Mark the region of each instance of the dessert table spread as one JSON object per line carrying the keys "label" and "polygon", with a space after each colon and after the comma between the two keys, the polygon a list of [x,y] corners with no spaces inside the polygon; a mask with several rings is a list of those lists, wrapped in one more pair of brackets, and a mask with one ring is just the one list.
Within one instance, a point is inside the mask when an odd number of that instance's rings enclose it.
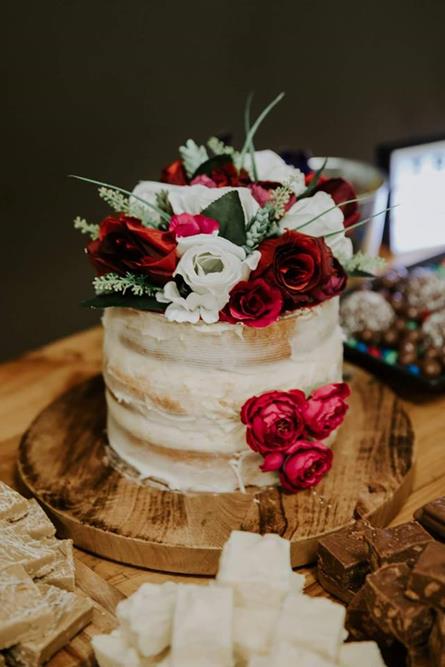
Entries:
{"label": "dessert table spread", "polygon": [[[45,406],[74,385],[100,372],[101,364],[101,328],[94,328],[60,340],[0,365],[0,479],[15,488],[18,484],[16,470],[17,452],[21,437],[31,422]],[[132,593],[144,582],[181,581],[206,583],[206,577],[177,576],[128,566],[107,560],[76,549],[77,584],[96,604],[92,623],[50,661],[49,665],[70,667],[95,664],[88,638],[99,632],[108,632],[115,624],[113,613],[116,605],[120,600]],[[417,459],[413,490],[392,524],[397,524],[410,519],[415,509],[445,492],[445,453],[443,441],[443,431],[445,423],[445,395],[439,395],[408,392],[406,388],[396,386],[395,390],[404,401],[406,409],[411,419],[416,437]],[[302,568],[301,572],[306,575],[306,593],[316,596],[327,595],[317,583],[314,568]]]}

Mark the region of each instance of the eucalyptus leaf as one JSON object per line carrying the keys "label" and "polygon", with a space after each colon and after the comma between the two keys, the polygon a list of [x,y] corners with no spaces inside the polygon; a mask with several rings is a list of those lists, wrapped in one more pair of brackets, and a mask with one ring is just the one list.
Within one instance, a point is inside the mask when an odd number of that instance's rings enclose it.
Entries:
{"label": "eucalyptus leaf", "polygon": [[210,158],[204,162],[198,167],[194,173],[192,178],[201,175],[206,175],[211,177],[212,171],[216,169],[220,169],[224,167],[228,164],[233,164],[233,160],[231,155],[225,154],[219,154],[221,155],[216,155]]}
{"label": "eucalyptus leaf", "polygon": [[155,297],[147,296],[136,296],[129,294],[119,294],[115,294],[97,295],[81,302],[81,306],[94,309],[103,309],[111,307],[115,307],[132,308],[147,311],[164,312],[168,304],[163,304],[158,302]]}
{"label": "eucalyptus leaf", "polygon": [[238,191],[233,190],[223,195],[204,209],[201,214],[217,220],[220,225],[219,236],[226,238],[237,245],[242,246],[246,243],[246,233],[244,213]]}

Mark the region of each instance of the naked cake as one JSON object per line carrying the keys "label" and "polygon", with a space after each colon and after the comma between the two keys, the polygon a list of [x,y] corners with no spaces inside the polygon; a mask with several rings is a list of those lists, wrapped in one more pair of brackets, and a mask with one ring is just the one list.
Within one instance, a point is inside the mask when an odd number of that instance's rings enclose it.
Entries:
{"label": "naked cake", "polygon": [[249,486],[279,485],[291,493],[317,485],[332,466],[332,445],[346,412],[349,388],[342,380],[342,335],[339,323],[339,297],[346,284],[348,271],[359,269],[367,258],[354,254],[345,229],[358,223],[358,205],[352,186],[341,179],[329,179],[303,165],[290,164],[272,150],[253,151],[253,137],[265,113],[248,130],[240,151],[214,137],[202,146],[189,139],[179,150],[180,157],[163,169],[160,181],[142,181],[131,191],[81,177],[76,177],[100,185],[99,194],[115,211],[96,225],[76,217],[75,227],[91,237],[85,250],[97,273],[93,283],[95,294],[85,305],[104,309],[104,374],[108,412],[107,429],[111,458],[118,466],[123,463],[148,483],[178,491],[229,492]]}

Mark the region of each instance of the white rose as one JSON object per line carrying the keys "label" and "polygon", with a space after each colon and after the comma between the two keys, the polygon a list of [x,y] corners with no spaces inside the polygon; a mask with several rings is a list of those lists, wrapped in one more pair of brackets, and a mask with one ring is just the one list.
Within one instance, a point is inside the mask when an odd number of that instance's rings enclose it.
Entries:
{"label": "white rose", "polygon": [[[209,188],[203,185],[182,186],[150,181],[142,181],[133,189],[133,194],[150,203],[156,205],[156,194],[162,191],[167,191],[169,195],[169,201],[175,214],[188,213],[194,215],[202,212],[205,208],[228,192],[233,191],[237,191],[239,195],[244,214],[246,224],[253,218],[259,207],[258,204],[251,194],[250,190],[246,188]],[[152,210],[152,218],[158,222],[159,218],[158,214]],[[133,198],[132,203],[143,206],[144,205]]]}
{"label": "white rose", "polygon": [[243,248],[234,244],[225,238],[203,234],[180,238],[178,242],[177,253],[180,258],[174,274],[181,276],[192,291],[186,298],[181,297],[174,282],[167,283],[163,292],[157,295],[157,299],[162,302],[171,302],[166,311],[166,317],[175,321],[183,321],[196,322],[200,318],[209,323],[218,321],[218,314],[228,301],[230,291],[238,282],[248,279],[251,271],[257,267],[261,255],[257,250],[247,257]]}
{"label": "white rose", "polygon": [[[269,150],[255,151],[255,162],[257,169],[258,179],[262,181],[273,181],[288,184],[296,196],[301,195],[307,188],[304,175],[300,170],[288,164],[277,154],[273,151]],[[247,153],[244,164],[252,178],[253,176],[252,163],[251,156]]]}
{"label": "white rose", "polygon": [[[292,230],[297,230],[304,225],[301,232],[314,237],[324,236],[334,232],[342,232],[325,239],[334,254],[340,261],[350,259],[353,253],[351,240],[344,235],[344,217],[340,208],[336,206],[334,201],[330,195],[320,190],[314,195],[297,201],[287,212],[281,220],[279,224],[281,231]],[[312,218],[318,218],[312,222],[309,222]]]}

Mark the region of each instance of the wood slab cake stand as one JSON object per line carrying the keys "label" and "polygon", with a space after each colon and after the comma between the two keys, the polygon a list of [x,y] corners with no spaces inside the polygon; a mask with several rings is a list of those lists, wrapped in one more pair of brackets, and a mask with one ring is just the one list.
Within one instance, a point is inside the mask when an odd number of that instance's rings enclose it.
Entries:
{"label": "wood slab cake stand", "polygon": [[362,370],[354,368],[351,381],[352,387],[351,408],[334,446],[335,454],[333,468],[316,490],[289,495],[276,488],[248,489],[247,493],[181,493],[158,489],[120,472],[109,464],[106,449],[104,388],[102,378],[96,376],[75,386],[55,401],[35,419],[21,442],[18,467],[21,480],[27,488],[46,508],[64,535],[72,538],[77,546],[112,560],[162,571],[207,575],[216,573],[221,548],[232,530],[275,532],[292,541],[292,566],[305,565],[314,559],[318,540],[321,536],[347,524],[359,516],[368,518],[376,525],[386,525],[396,515],[411,489],[413,473],[413,433],[410,421],[400,402],[390,389]]}

